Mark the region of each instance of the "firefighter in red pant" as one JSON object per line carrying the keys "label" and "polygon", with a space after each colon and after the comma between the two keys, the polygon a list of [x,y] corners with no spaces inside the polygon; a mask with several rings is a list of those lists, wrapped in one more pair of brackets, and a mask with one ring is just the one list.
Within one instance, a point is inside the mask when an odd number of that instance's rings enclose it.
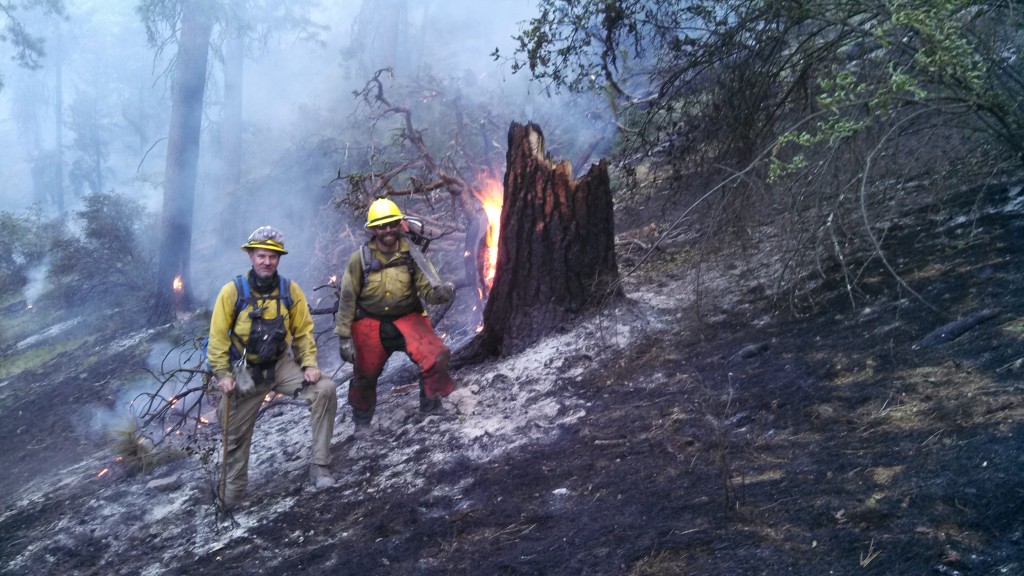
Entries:
{"label": "firefighter in red pant", "polygon": [[[441,400],[452,392],[454,384],[448,372],[450,351],[435,333],[422,304],[445,304],[454,296],[454,284],[439,281],[432,265],[413,251],[418,249],[404,234],[403,221],[405,217],[395,203],[387,199],[378,199],[371,204],[365,226],[373,237],[350,257],[340,285],[340,299],[335,331],[340,340],[341,359],[354,364],[354,374],[348,390],[348,401],[353,410],[354,436],[360,440],[372,432],[371,421],[375,412],[377,383],[387,360],[396,351],[405,352],[421,371],[419,412],[423,414],[437,413],[441,408]],[[426,271],[416,260],[426,265]]]}

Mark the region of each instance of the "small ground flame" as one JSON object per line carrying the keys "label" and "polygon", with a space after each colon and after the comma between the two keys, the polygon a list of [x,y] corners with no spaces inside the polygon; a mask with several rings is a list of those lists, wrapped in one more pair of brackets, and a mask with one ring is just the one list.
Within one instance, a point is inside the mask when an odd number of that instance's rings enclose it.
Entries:
{"label": "small ground flame", "polygon": [[498,244],[501,214],[503,202],[503,185],[498,179],[488,178],[483,181],[480,189],[474,195],[481,202],[488,221],[488,226],[486,236],[486,244],[487,252],[482,273],[483,279],[489,291],[492,286],[496,271]]}
{"label": "small ground flame", "polygon": [[97,478],[100,479],[110,474],[110,469],[108,468],[104,468],[97,474]]}
{"label": "small ground flame", "polygon": [[182,276],[178,275],[173,278],[172,287],[175,294],[181,294],[184,288]]}

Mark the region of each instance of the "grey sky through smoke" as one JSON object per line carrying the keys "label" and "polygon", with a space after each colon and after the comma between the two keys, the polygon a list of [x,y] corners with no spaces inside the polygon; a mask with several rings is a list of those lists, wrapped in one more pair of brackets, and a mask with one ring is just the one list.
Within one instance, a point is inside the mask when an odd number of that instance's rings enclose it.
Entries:
{"label": "grey sky through smoke", "polygon": [[[225,279],[249,266],[238,247],[250,229],[269,223],[286,231],[290,252],[281,269],[302,282],[313,248],[324,242],[317,215],[330,208],[323,201],[323,188],[344,165],[345,143],[319,157],[309,153],[321,139],[338,138],[354,107],[353,91],[361,88],[376,69],[391,64],[402,81],[421,76],[454,79],[465,93],[501,93],[508,104],[494,120],[499,125],[536,119],[535,111],[552,106],[523,74],[512,75],[507,65],[489,56],[497,46],[507,56],[515,49],[511,36],[536,12],[532,0],[460,1],[367,0],[363,2],[324,2],[312,7],[309,16],[314,25],[307,31],[274,29],[263,46],[250,43],[244,65],[242,186],[255,191],[251,202],[225,194],[220,165],[222,153],[218,138],[225,117],[223,64],[218,47],[211,55],[206,92],[193,243],[193,292],[200,301],[209,300]],[[23,11],[25,25],[46,39],[47,56],[38,71],[22,70],[9,61],[0,63],[6,84],[0,94],[0,144],[7,153],[0,167],[0,210],[21,212],[39,200],[40,170],[54,154],[57,63],[61,71],[63,175],[67,211],[74,211],[80,195],[88,192],[83,173],[101,181],[101,188],[141,200],[154,211],[160,209],[171,89],[166,71],[175,47],[155,58],[132,0],[67,0],[67,19],[61,23]],[[100,170],[89,171],[90,155],[102,145],[107,157]],[[396,40],[386,28],[397,20],[403,28]],[[560,111],[564,119],[578,110]],[[101,143],[85,141],[90,134]]]}

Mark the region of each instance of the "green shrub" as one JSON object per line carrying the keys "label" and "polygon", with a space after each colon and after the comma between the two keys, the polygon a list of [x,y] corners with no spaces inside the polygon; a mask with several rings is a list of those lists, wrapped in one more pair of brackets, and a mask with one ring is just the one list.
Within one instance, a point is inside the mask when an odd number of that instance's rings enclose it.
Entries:
{"label": "green shrub", "polygon": [[148,216],[140,202],[115,193],[97,193],[86,196],[83,207],[76,213],[72,224],[81,228],[77,234],[70,225],[61,227],[53,239],[50,250],[51,262],[49,277],[56,298],[66,303],[73,303],[78,299],[85,298],[91,301],[117,302],[120,308],[137,304],[145,300],[154,283],[152,249],[143,233]]}
{"label": "green shrub", "polygon": [[8,211],[0,211],[0,293],[7,294],[21,292],[28,280],[28,275],[30,270],[44,263],[48,247],[49,225],[43,218],[40,210],[32,210],[20,216]]}

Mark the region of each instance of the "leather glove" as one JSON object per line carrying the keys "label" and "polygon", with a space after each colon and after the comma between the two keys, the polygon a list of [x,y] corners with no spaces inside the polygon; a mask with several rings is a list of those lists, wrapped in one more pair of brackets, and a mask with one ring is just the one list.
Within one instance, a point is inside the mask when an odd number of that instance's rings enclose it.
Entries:
{"label": "leather glove", "polygon": [[446,282],[434,288],[434,294],[441,303],[447,303],[454,297],[455,285],[451,282]]}
{"label": "leather glove", "polygon": [[351,338],[339,338],[339,350],[342,360],[354,365],[355,361],[355,348]]}

